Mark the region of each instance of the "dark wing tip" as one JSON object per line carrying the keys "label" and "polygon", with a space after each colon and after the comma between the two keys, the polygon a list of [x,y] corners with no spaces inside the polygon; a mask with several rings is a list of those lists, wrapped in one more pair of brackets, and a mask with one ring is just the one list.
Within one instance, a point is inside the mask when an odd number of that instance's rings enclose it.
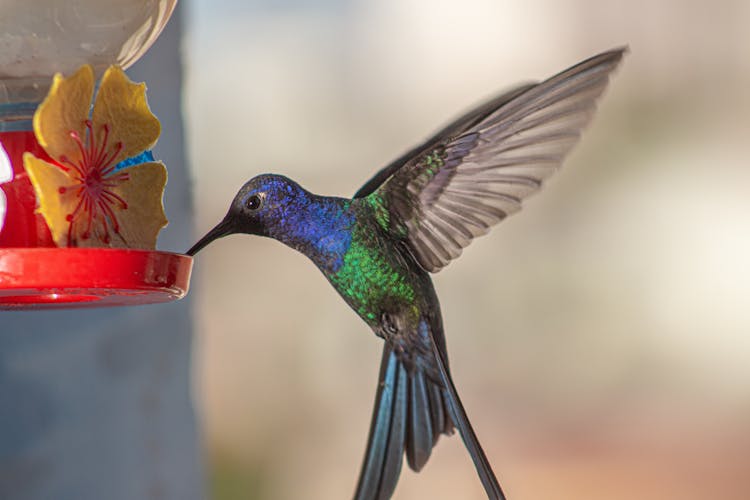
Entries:
{"label": "dark wing tip", "polygon": [[621,61],[625,54],[629,52],[629,45],[624,45],[619,47],[608,50],[593,56],[572,67],[571,69],[587,65],[594,66],[607,61],[617,64]]}
{"label": "dark wing tip", "polygon": [[602,71],[608,73],[618,66],[625,54],[629,51],[628,46],[624,46],[606,51],[590,57],[548,79],[545,83],[555,81],[561,81],[573,75],[580,75],[592,70],[596,72]]}

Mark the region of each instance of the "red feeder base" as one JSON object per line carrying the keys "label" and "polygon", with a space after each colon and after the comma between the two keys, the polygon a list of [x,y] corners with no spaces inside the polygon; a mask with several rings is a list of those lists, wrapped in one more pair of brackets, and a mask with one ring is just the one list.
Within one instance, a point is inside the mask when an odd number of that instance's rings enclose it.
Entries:
{"label": "red feeder base", "polygon": [[151,304],[177,300],[185,296],[188,290],[193,258],[185,255],[166,252],[124,249],[90,248],[0,248],[0,310],[24,310],[99,307]]}

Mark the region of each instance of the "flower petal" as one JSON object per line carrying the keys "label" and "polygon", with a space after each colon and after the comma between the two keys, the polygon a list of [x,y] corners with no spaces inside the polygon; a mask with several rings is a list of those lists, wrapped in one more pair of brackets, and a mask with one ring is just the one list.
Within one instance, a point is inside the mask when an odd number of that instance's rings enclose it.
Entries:
{"label": "flower petal", "polygon": [[78,198],[73,189],[66,189],[74,183],[66,172],[59,167],[37,158],[33,154],[26,152],[23,157],[24,167],[35,190],[38,203],[38,212],[42,214],[51,232],[54,242],[61,247],[67,246],[68,234],[70,222],[66,220],[67,215],[73,213],[78,202]]}
{"label": "flower petal", "polygon": [[110,247],[154,249],[159,231],[167,224],[162,202],[162,196],[168,174],[163,164],[157,162],[142,164],[128,168],[126,173],[114,174],[122,179],[112,182],[108,190],[112,195],[101,201],[107,210],[97,207],[92,210],[87,209],[81,195],[80,184],[60,167],[39,159],[27,152],[24,156],[24,166],[34,187],[39,204],[39,210],[49,227],[55,243],[61,247]]}
{"label": "flower petal", "polygon": [[119,142],[122,148],[109,163],[115,164],[125,159],[136,155],[152,147],[160,136],[160,122],[150,111],[145,94],[145,84],[134,84],[118,66],[110,66],[103,76],[95,101],[92,119],[96,145],[100,147],[105,139],[105,124],[108,128],[105,147],[108,152],[115,152]]}
{"label": "flower petal", "polygon": [[85,141],[86,133],[85,123],[89,115],[94,86],[94,72],[90,65],[84,65],[75,72],[71,77],[65,78],[59,73],[54,76],[52,85],[47,96],[37,109],[33,118],[33,126],[38,141],[50,156],[61,162],[64,157],[76,164],[81,160],[81,151],[79,145],[71,136],[71,132],[75,132],[81,140]]}
{"label": "flower petal", "polygon": [[159,231],[168,224],[164,211],[162,197],[167,179],[167,172],[165,166],[160,162],[151,162],[130,167],[125,171],[129,177],[127,181],[122,182],[112,189],[115,194],[127,201],[127,208],[115,207],[115,215],[120,225],[119,234],[122,239],[124,247],[133,248],[154,249]]}

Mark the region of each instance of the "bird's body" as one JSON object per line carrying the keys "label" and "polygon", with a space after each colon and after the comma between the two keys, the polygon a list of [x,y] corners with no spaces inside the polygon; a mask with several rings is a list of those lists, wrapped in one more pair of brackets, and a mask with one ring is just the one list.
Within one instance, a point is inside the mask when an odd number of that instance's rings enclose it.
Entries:
{"label": "bird's body", "polygon": [[382,313],[394,313],[404,308],[413,309],[424,302],[420,289],[430,277],[407,255],[395,248],[388,235],[384,233],[369,199],[348,199],[315,195],[303,189],[293,181],[282,176],[266,175],[258,180],[258,191],[266,193],[285,192],[285,204],[276,211],[275,223],[269,224],[267,235],[302,253],[312,260],[346,302],[378,333]]}
{"label": "bird's body", "polygon": [[[284,193],[284,206],[273,211],[275,221],[267,226],[269,236],[304,254],[318,267],[334,288],[354,311],[371,327],[376,334],[392,343],[400,358],[412,370],[418,353],[429,350],[429,342],[414,336],[422,321],[442,339],[439,305],[429,274],[423,270],[404,247],[396,243],[387,232],[388,222],[383,219],[376,195],[352,199],[314,195],[286,177],[268,174],[258,178],[256,191],[267,193]],[[434,371],[433,378],[439,378]]]}
{"label": "bird's body", "polygon": [[596,98],[600,95],[624,51],[620,50],[597,55],[540,84],[526,85],[498,97],[463,116],[377,173],[352,199],[314,195],[284,176],[265,174],[253,178],[241,188],[224,220],[187,252],[192,255],[216,238],[233,233],[249,233],[273,238],[308,256],[352,309],[385,341],[370,434],[355,498],[359,500],[389,499],[395,488],[405,454],[410,467],[418,472],[426,463],[439,436],[457,428],[475,464],[489,499],[503,499],[503,492],[471,426],[450,375],[439,303],[430,276],[456,258],[474,238],[487,232],[491,226],[519,209],[522,200],[541,186],[541,182],[559,166],[592,115]]}
{"label": "bird's body", "polygon": [[397,318],[415,328],[420,317],[429,315],[428,311],[436,309],[435,296],[430,277],[401,246],[397,245],[386,232],[387,224],[378,214],[378,206],[372,197],[349,199],[316,195],[307,191],[286,177],[268,174],[258,178],[256,191],[267,193],[284,193],[285,204],[274,211],[273,223],[267,225],[267,235],[306,255],[320,270],[351,308],[382,338],[390,335],[383,327],[383,317]]}

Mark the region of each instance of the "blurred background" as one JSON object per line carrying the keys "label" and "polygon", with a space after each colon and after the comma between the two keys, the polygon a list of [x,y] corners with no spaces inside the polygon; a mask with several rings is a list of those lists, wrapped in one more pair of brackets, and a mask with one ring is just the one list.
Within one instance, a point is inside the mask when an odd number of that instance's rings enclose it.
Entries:
{"label": "blurred background", "polygon": [[[196,199],[196,233],[204,233],[222,217],[240,185],[263,171],[286,174],[317,194],[350,195],[380,167],[476,102],[519,82],[543,79],[595,53],[627,43],[631,49],[600,105],[596,119],[560,174],[520,212],[476,243],[434,279],[442,304],[454,377],[477,432],[506,492],[513,499],[750,499],[750,151],[750,45],[747,34],[750,4],[744,0],[574,1],[422,0],[342,1],[186,0],[184,46],[186,131]],[[368,431],[382,344],[344,303],[307,259],[270,240],[236,236],[219,241],[199,255],[191,294],[196,318],[195,395],[203,428],[213,499],[348,498],[354,490]],[[420,475],[404,467],[396,499],[483,499],[483,489],[459,437],[443,438]]]}

